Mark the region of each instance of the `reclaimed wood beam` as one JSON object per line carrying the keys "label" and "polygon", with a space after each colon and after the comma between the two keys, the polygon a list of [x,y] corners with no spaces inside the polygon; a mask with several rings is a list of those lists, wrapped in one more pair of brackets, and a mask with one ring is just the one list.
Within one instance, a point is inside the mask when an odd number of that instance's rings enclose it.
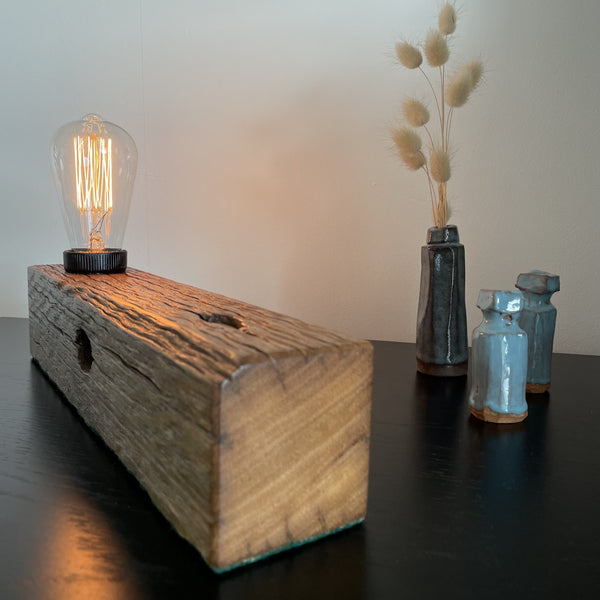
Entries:
{"label": "reclaimed wood beam", "polygon": [[65,273],[61,265],[31,266],[28,271],[31,354],[36,362],[147,491],[153,502],[183,537],[191,542],[215,571],[221,572],[361,522],[366,515],[372,370],[371,344],[268,310],[133,269],[118,275],[78,275]]}

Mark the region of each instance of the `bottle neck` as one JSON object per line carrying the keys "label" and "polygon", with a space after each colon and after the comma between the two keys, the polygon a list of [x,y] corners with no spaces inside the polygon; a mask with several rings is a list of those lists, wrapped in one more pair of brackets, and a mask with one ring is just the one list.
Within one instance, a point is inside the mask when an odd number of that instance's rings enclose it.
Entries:
{"label": "bottle neck", "polygon": [[519,328],[518,321],[520,313],[507,313],[491,310],[483,311],[483,318],[485,324],[495,328],[501,328],[512,329]]}
{"label": "bottle neck", "polygon": [[550,300],[553,292],[541,293],[541,294],[525,291],[523,293],[524,299],[524,303],[525,307],[530,308],[540,307],[550,305]]}

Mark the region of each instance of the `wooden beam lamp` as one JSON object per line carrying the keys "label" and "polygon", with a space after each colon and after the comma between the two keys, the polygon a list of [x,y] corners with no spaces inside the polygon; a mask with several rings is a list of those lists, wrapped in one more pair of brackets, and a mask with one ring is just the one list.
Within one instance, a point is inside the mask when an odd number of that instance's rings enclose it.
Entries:
{"label": "wooden beam lamp", "polygon": [[365,519],[367,498],[372,370],[371,344],[251,305],[126,267],[126,253],[121,248],[127,214],[137,160],[134,141],[120,128],[92,115],[58,130],[52,150],[59,189],[65,202],[64,215],[73,248],[64,254],[64,265],[33,266],[28,269],[31,352],[35,361],[139,481],[152,500],[183,538],[193,543],[213,570],[222,572],[354,525]]}

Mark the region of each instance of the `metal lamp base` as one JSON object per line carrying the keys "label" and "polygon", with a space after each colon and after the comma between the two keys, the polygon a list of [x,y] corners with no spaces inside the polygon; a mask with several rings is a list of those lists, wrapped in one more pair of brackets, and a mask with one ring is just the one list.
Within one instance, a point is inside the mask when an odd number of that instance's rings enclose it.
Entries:
{"label": "metal lamp base", "polygon": [[99,251],[95,251],[77,248],[63,251],[63,263],[66,272],[84,274],[105,273],[103,274],[120,273],[125,271],[127,267],[127,250],[109,248]]}

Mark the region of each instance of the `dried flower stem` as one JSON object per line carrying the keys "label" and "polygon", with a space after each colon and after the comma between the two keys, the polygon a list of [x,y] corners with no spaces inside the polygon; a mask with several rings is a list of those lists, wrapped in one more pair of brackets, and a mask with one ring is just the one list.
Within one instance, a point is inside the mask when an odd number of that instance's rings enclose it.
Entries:
{"label": "dried flower stem", "polygon": [[[438,13],[438,30],[431,29],[426,33],[422,54],[418,47],[403,41],[396,45],[396,51],[399,61],[407,68],[420,70],[431,90],[436,106],[439,124],[439,141],[435,143],[435,137],[428,126],[429,114],[425,105],[419,100],[408,98],[403,105],[404,115],[409,124],[416,128],[423,127],[430,144],[428,158],[421,149],[421,138],[416,132],[406,127],[394,129],[393,136],[401,158],[407,167],[413,170],[423,170],[427,179],[435,227],[442,227],[447,224],[450,212],[447,201],[447,182],[451,176],[450,155],[450,137],[455,109],[466,103],[471,93],[478,85],[483,75],[483,64],[477,59],[464,64],[448,78],[447,85],[446,66],[450,53],[448,38],[456,29],[456,11],[453,2],[445,2]],[[423,58],[423,54],[429,67],[437,67],[439,76],[439,91],[422,67]]]}
{"label": "dried flower stem", "polygon": [[432,212],[434,219],[434,224],[437,223],[436,216],[436,196],[432,178],[431,177],[427,163],[422,167],[427,178],[430,196],[432,207]]}
{"label": "dried flower stem", "polygon": [[[452,118],[454,113],[454,109],[455,108],[451,107],[448,113],[448,117],[446,127],[446,139],[447,143],[449,141],[452,122]],[[447,146],[446,150],[450,149]]]}
{"label": "dried flower stem", "polygon": [[442,148],[447,149],[447,143],[445,133],[445,114],[446,110],[445,99],[445,84],[444,86],[445,78],[445,65],[439,67],[440,72],[441,92],[441,104],[442,108],[441,125],[441,136]]}
{"label": "dried flower stem", "polygon": [[434,145],[434,141],[432,136],[428,128],[425,125],[424,129],[426,132],[430,142],[432,149]]}
{"label": "dried flower stem", "polygon": [[438,113],[438,117],[441,121],[441,111],[440,106],[436,92],[430,79],[423,69],[420,66],[419,69],[423,75],[430,87],[435,101]]}
{"label": "dried flower stem", "polygon": [[[446,153],[449,149],[449,131],[448,126],[452,109],[449,112],[448,119],[446,119],[445,88],[445,64],[438,66],[440,77],[440,90],[439,97],[431,80],[421,66],[418,67],[428,84],[432,92],[437,109],[441,136],[441,147]],[[436,227],[442,227],[446,225],[448,216],[447,201],[446,182],[438,184],[437,195],[430,171],[425,164],[423,168],[428,180],[428,184],[433,211],[434,223]],[[424,127],[430,142],[433,150],[435,145],[431,133],[427,127]]]}

